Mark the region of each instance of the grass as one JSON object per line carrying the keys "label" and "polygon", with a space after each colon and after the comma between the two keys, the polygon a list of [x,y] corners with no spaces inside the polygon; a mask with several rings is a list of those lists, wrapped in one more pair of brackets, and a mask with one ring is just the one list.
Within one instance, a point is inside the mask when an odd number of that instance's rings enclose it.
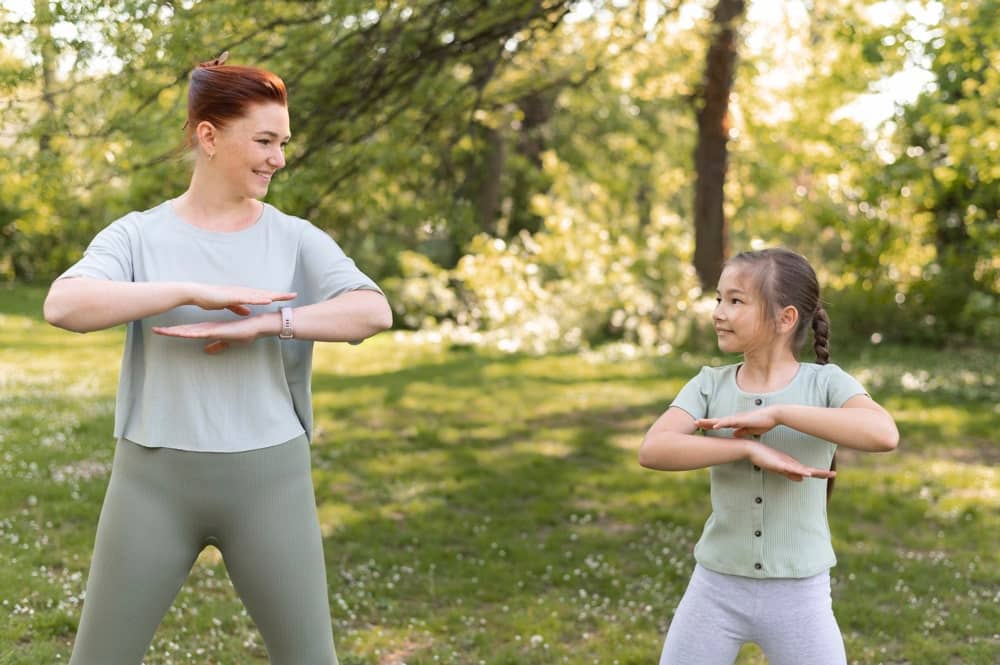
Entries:
{"label": "grass", "polygon": [[[344,665],[434,664],[653,663],[693,564],[691,550],[709,510],[707,472],[659,473],[638,468],[634,453],[644,431],[699,365],[719,359],[687,353],[658,359],[618,359],[603,355],[504,356],[415,344],[406,337],[383,336],[359,346],[317,346],[314,385],[318,429],[313,448],[314,477],[325,544],[335,636]],[[835,607],[852,664],[994,664],[1000,653],[1000,488],[996,357],[986,352],[870,347],[836,356],[897,418],[903,436],[900,450],[892,455],[843,454],[830,517],[840,564],[833,570]],[[79,336],[47,327],[39,315],[42,290],[23,288],[0,290],[0,581],[0,665],[67,662],[79,614],[95,528],[113,454],[113,405],[121,347],[121,329]],[[205,550],[153,640],[146,664],[193,663],[266,664],[261,640],[233,590],[217,550]],[[741,652],[741,665],[765,663],[760,651],[750,645]]]}

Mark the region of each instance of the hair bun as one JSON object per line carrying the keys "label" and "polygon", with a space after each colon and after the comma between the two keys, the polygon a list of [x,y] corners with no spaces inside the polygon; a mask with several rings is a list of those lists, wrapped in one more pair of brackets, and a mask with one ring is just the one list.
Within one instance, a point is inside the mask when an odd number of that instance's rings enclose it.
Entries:
{"label": "hair bun", "polygon": [[199,63],[199,67],[212,67],[224,65],[230,55],[228,50],[220,54],[219,56],[212,60]]}

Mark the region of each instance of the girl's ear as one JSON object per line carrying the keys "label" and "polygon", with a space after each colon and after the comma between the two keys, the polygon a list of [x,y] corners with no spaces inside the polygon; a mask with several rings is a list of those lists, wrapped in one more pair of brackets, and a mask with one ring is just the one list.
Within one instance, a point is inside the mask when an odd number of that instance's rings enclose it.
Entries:
{"label": "girl's ear", "polygon": [[794,331],[798,323],[799,315],[797,308],[790,305],[783,308],[780,313],[777,320],[777,332],[780,334],[786,334]]}

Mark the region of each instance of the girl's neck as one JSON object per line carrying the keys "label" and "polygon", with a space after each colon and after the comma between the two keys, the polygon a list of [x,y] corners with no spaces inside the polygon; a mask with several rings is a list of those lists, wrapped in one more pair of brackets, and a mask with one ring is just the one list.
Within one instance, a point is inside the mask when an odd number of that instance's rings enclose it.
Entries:
{"label": "girl's neck", "polygon": [[793,380],[799,369],[799,362],[787,347],[781,346],[772,347],[745,351],[744,356],[744,361],[738,370],[737,377],[737,385],[742,389],[748,392],[773,392],[786,386]]}

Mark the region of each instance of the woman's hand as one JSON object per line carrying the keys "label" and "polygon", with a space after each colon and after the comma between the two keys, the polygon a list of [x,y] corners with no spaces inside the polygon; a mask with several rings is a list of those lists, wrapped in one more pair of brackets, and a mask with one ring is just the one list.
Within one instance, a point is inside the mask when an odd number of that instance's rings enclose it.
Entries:
{"label": "woman's hand", "polygon": [[806,466],[793,457],[757,441],[749,441],[750,445],[749,460],[756,466],[771,472],[777,473],[797,482],[809,477],[826,479],[836,477],[836,472],[829,469],[820,469]]}
{"label": "woman's hand", "polygon": [[[217,321],[152,328],[154,333],[167,336],[189,339],[208,339],[213,340],[203,348],[207,354],[216,354],[226,350],[234,345],[240,346],[251,344],[259,337],[267,333],[267,315],[262,315],[249,318],[227,321]],[[277,317],[272,312],[271,317]]]}
{"label": "woman's hand", "polygon": [[192,284],[192,291],[189,304],[208,310],[214,310],[227,309],[241,316],[247,316],[252,312],[247,305],[266,305],[278,301],[284,301],[293,300],[297,294],[293,292],[276,292],[268,290],[247,287],[203,284]]}
{"label": "woman's hand", "polygon": [[733,438],[745,438],[749,436],[759,436],[769,431],[781,423],[779,422],[776,409],[769,407],[740,413],[725,417],[698,419],[695,425],[701,430],[733,428]]}

